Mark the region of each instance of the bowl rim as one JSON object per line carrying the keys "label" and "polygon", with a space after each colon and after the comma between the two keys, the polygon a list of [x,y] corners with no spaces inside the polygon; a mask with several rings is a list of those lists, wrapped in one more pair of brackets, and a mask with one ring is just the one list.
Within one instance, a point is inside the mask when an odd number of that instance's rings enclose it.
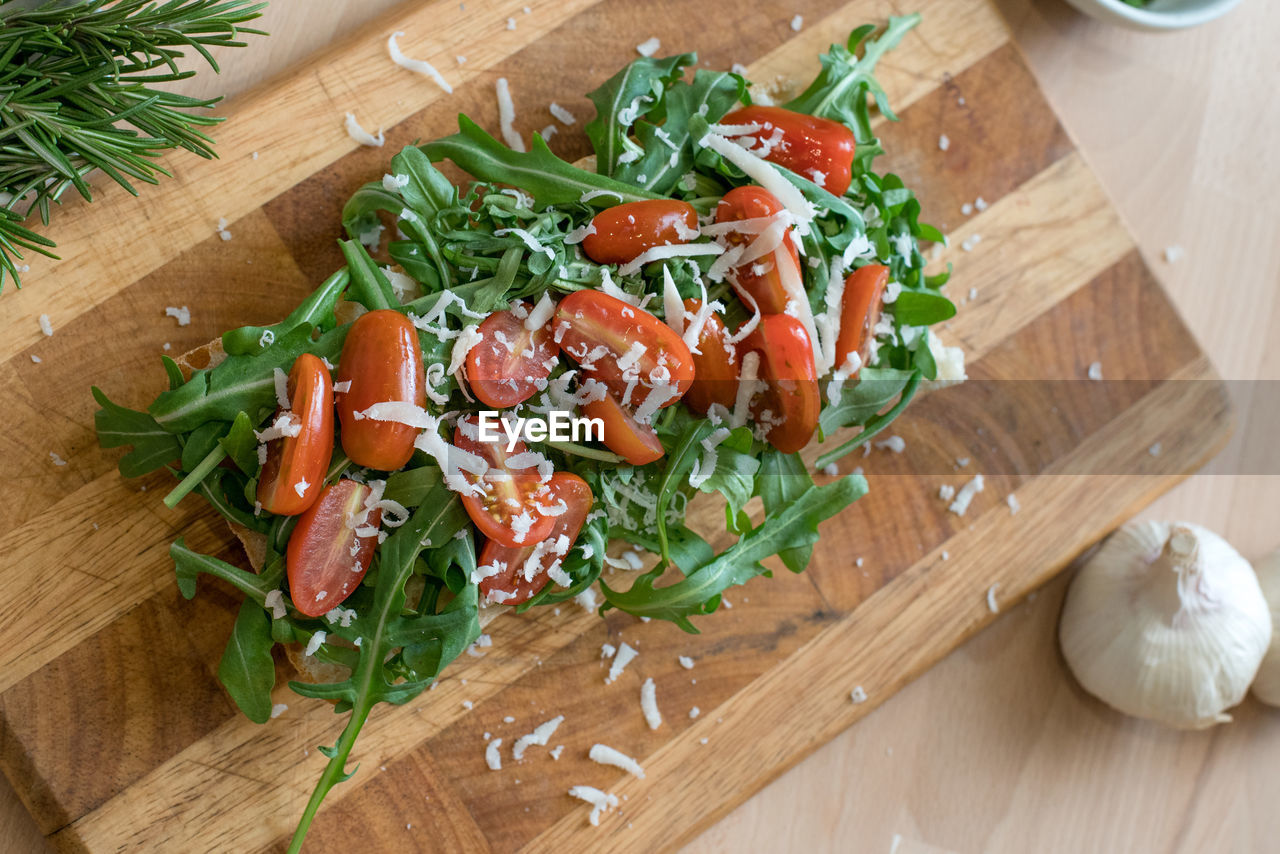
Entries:
{"label": "bowl rim", "polygon": [[1210,0],[1198,8],[1173,11],[1152,10],[1133,6],[1121,0],[1090,0],[1106,10],[1143,26],[1161,29],[1179,29],[1200,25],[1221,16],[1239,4],[1240,0]]}

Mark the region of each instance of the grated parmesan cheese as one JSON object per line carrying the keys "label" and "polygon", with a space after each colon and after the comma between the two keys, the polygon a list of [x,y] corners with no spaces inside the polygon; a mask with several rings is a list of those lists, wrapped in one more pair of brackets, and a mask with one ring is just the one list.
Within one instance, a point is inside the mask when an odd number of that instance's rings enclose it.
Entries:
{"label": "grated parmesan cheese", "polygon": [[[504,140],[511,149],[518,152],[525,152],[526,148],[521,135],[514,129],[515,109],[506,77],[497,80],[495,85],[499,111],[500,128]],[[514,19],[508,20],[514,25]]]}
{"label": "grated parmesan cheese", "polygon": [[[783,205],[790,212],[799,226],[806,226],[813,219],[814,209],[795,186],[782,176],[772,164],[758,157],[726,138],[710,132],[699,141],[700,147],[711,148],[740,169],[750,178],[774,194]],[[797,229],[802,234],[807,233],[807,226]]]}
{"label": "grated parmesan cheese", "polygon": [[991,585],[986,594],[987,607],[992,614],[999,614],[999,609],[996,598],[996,594],[1000,585],[998,582]]}
{"label": "grated parmesan cheese", "polygon": [[599,764],[612,766],[623,770],[643,780],[645,776],[643,769],[635,759],[607,745],[596,743],[589,749],[589,759]]}
{"label": "grated parmesan cheese", "polygon": [[1101,362],[1095,361],[1088,366],[1087,375],[1090,380],[1097,381],[1101,381],[1103,378]]}
{"label": "grated parmesan cheese", "polygon": [[500,750],[503,738],[494,738],[486,744],[485,755],[485,761],[490,770],[499,771],[502,766]]}
{"label": "grated parmesan cheese", "polygon": [[790,20],[790,27],[792,31],[799,32],[803,26],[803,15],[797,14]]}
{"label": "grated parmesan cheese", "polygon": [[346,112],[345,117],[345,127],[348,134],[353,140],[362,145],[373,147],[382,147],[385,143],[385,135],[380,127],[376,136],[368,132],[360,125],[353,112]]}
{"label": "grated parmesan cheese", "polygon": [[660,40],[656,37],[652,37],[636,46],[636,51],[641,55],[645,57],[651,57],[655,55],[660,48]]}
{"label": "grated parmesan cheese", "polygon": [[555,102],[551,102],[549,106],[549,110],[553,117],[565,125],[573,125],[577,118],[568,110]]}
{"label": "grated parmesan cheese", "polygon": [[432,64],[424,60],[410,59],[402,53],[397,43],[398,38],[406,34],[401,31],[396,31],[390,36],[387,43],[388,51],[393,62],[405,69],[421,74],[430,78],[443,90],[447,93],[452,94],[453,88]]}
{"label": "grated parmesan cheese", "polygon": [[1006,498],[1006,503],[1010,511],[1010,515],[1014,515],[1020,511],[1021,505],[1015,493],[1009,493]]}
{"label": "grated parmesan cheese", "polygon": [[536,727],[532,732],[517,739],[513,746],[512,754],[515,760],[521,761],[527,748],[532,745],[545,746],[564,719],[562,714]]}
{"label": "grated parmesan cheese", "polygon": [[984,490],[984,482],[983,475],[977,474],[973,479],[962,486],[956,495],[955,500],[949,505],[949,510],[959,516],[964,516],[974,496]]}
{"label": "grated parmesan cheese", "polygon": [[313,656],[318,651],[320,647],[325,641],[327,636],[327,632],[323,630],[318,630],[309,639],[304,652],[305,656]]}
{"label": "grated parmesan cheese", "polygon": [[867,701],[868,697],[864,689],[860,684],[851,691],[851,699],[854,704],[860,704]]}
{"label": "grated parmesan cheese", "polygon": [[270,714],[270,718],[273,719],[280,717],[288,708],[287,704],[281,703],[277,703],[272,705]]}
{"label": "grated parmesan cheese", "polygon": [[656,701],[656,688],[652,677],[647,677],[641,688],[641,706],[646,722],[651,730],[659,728],[662,723],[662,717]]}
{"label": "grated parmesan cheese", "polygon": [[725,247],[715,243],[699,243],[695,244],[674,244],[658,246],[649,249],[630,261],[619,266],[618,273],[624,276],[634,275],[647,263],[671,258],[716,255],[721,255],[725,253]]}
{"label": "grated parmesan cheese", "polygon": [[590,786],[579,785],[571,787],[568,791],[569,795],[587,802],[593,807],[589,817],[590,824],[598,827],[601,814],[611,807],[617,807],[619,802],[617,796],[609,794]]}
{"label": "grated parmesan cheese", "polygon": [[687,670],[693,669],[695,665],[695,661],[692,657],[686,656],[679,656],[678,661],[681,667]]}
{"label": "grated parmesan cheese", "polygon": [[637,651],[625,642],[622,642],[617,653],[613,658],[609,672],[605,679],[605,684],[611,684],[618,678],[629,663],[638,655]]}
{"label": "grated parmesan cheese", "polygon": [[[190,309],[186,306],[179,307],[169,306],[165,308],[165,315],[174,318],[180,327],[184,327],[190,325]],[[41,326],[43,331],[47,321],[47,315],[41,315]],[[52,335],[51,329],[44,334]]]}
{"label": "grated parmesan cheese", "polygon": [[878,447],[886,449],[896,454],[902,453],[905,449],[905,440],[895,434],[882,441],[878,441],[874,444]]}
{"label": "grated parmesan cheese", "polygon": [[950,140],[946,134],[940,134],[938,142],[938,149],[944,152],[948,150],[950,146]]}
{"label": "grated parmesan cheese", "polygon": [[284,618],[287,614],[287,609],[285,605],[282,590],[276,589],[267,593],[264,599],[264,606],[271,610],[272,620]]}
{"label": "grated parmesan cheese", "polygon": [[524,329],[531,331],[535,331],[546,325],[555,312],[556,304],[552,299],[549,291],[543,293],[540,299],[524,321]]}

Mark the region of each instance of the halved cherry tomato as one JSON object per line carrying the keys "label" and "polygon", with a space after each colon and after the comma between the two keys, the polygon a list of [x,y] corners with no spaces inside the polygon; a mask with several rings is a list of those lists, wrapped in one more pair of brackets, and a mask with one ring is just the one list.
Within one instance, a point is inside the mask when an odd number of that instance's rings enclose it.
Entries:
{"label": "halved cherry tomato", "polygon": [[611,392],[602,399],[594,400],[581,407],[586,418],[601,419],[603,427],[603,442],[610,450],[619,455],[632,465],[643,465],[661,458],[666,453],[653,428],[638,421],[629,409],[621,405]]}
{"label": "halved cherry tomato", "polygon": [[868,359],[874,328],[879,318],[883,295],[889,277],[889,269],[882,265],[873,264],[858,268],[846,278],[842,301],[840,330],[836,343],[834,368],[843,367],[850,353],[857,352],[865,365]]}
{"label": "halved cherry tomato", "polygon": [[850,186],[856,142],[853,132],[843,124],[825,118],[817,117],[774,106],[747,106],[732,112],[720,120],[727,125],[758,124],[762,129],[749,135],[770,145],[763,157],[815,182],[837,196],[844,194]]}
{"label": "halved cherry tomato", "polygon": [[697,213],[691,205],[680,200],[657,199],[624,203],[601,211],[593,219],[594,232],[587,235],[582,242],[583,251],[594,261],[600,264],[623,264],[633,260],[644,252],[657,246],[688,243],[698,232]]}
{"label": "halved cherry tomato", "polygon": [[[548,328],[526,330],[523,319],[510,310],[493,312],[479,326],[478,331],[482,340],[468,351],[465,367],[468,383],[478,399],[486,405],[496,408],[508,408],[524,402],[537,392],[537,380],[544,380],[550,375],[558,349]],[[531,306],[522,302],[526,315]]]}
{"label": "halved cherry tomato", "polygon": [[376,530],[381,523],[381,508],[369,508],[361,525],[349,525],[366,513],[364,505],[372,491],[369,486],[349,479],[343,479],[323,490],[318,499],[300,518],[289,539],[286,554],[286,567],[291,599],[299,612],[312,617],[320,616],[343,602],[359,585],[368,569],[378,542],[378,536],[356,536],[365,529]]}
{"label": "halved cherry tomato", "polygon": [[[652,314],[599,291],[579,290],[568,295],[559,303],[554,323],[558,333],[561,325],[565,325],[560,341],[560,348],[579,363],[585,373],[602,382],[627,405],[639,405],[653,389],[663,396],[662,407],[674,404],[689,388],[694,378],[694,364],[689,350],[680,336]],[[637,357],[632,351],[638,343],[644,348]]]}
{"label": "halved cherry tomato", "polygon": [[[729,277],[731,283],[747,305],[753,300],[762,314],[784,313],[788,297],[782,281],[781,264],[790,264],[798,278],[800,271],[799,255],[790,233],[784,235],[782,244],[773,252],[735,268]],[[722,223],[769,217],[783,210],[783,205],[774,194],[760,187],[748,185],[731,189],[718,203],[716,211],[716,223]],[[751,233],[731,232],[724,237],[732,245],[748,244],[760,235]]]}
{"label": "halved cherry tomato", "polygon": [[[486,566],[503,565],[498,573],[481,580],[479,586],[481,594],[487,598],[496,590],[506,595],[500,599],[503,604],[517,605],[527,601],[543,588],[548,580],[548,571],[557,562],[562,561],[577,538],[594,503],[594,497],[588,484],[579,476],[566,472],[557,472],[551,477],[549,502],[553,505],[563,501],[567,509],[554,519],[552,530],[543,542],[545,552],[532,579],[525,578],[523,570],[526,563],[535,552],[535,547],[511,548],[491,539],[485,543],[479,558],[479,565]],[[561,536],[565,537],[562,551],[555,548]]]}
{"label": "halved cherry tomato", "polygon": [[753,399],[752,411],[757,420],[772,423],[766,438],[779,450],[789,454],[798,451],[807,444],[817,426],[821,403],[812,346],[802,324],[796,318],[783,314],[762,316],[757,327],[740,345],[739,359],[752,350],[759,353],[760,361],[757,377],[765,382],[765,389]]}
{"label": "halved cherry tomato", "polygon": [[344,451],[357,465],[385,471],[395,470],[405,465],[411,457],[418,429],[402,423],[366,418],[357,419],[355,414],[381,402],[406,402],[421,407],[425,404],[425,383],[423,362],[417,331],[406,316],[394,310],[383,309],[369,312],[356,319],[347,335],[340,358],[338,383],[350,382],[349,391],[337,393],[337,409],[341,424],[341,438]]}
{"label": "halved cherry tomato", "polygon": [[[691,354],[695,370],[695,378],[689,390],[681,400],[696,411],[705,414],[713,403],[718,403],[729,409],[733,408],[737,395],[738,381],[736,351],[725,341],[729,334],[719,316],[713,313],[706,318],[699,335],[697,345],[698,353]],[[701,300],[689,299],[684,301],[685,312],[696,315],[701,307]]]}
{"label": "halved cherry tomato", "polygon": [[554,525],[554,517],[543,515],[538,508],[546,503],[549,492],[547,485],[540,482],[537,468],[509,469],[506,461],[511,457],[528,451],[523,441],[517,441],[513,451],[508,455],[506,435],[499,430],[499,440],[492,443],[480,442],[476,420],[468,414],[455,427],[454,443],[457,448],[481,456],[491,468],[481,478],[464,471],[463,477],[470,483],[479,483],[484,491],[483,497],[468,493],[460,494],[464,508],[481,533],[490,539],[514,548],[534,545],[547,537]]}
{"label": "halved cherry tomato", "polygon": [[[259,476],[256,497],[263,509],[276,515],[295,515],[301,513],[313,504],[319,495],[333,449],[333,395],[330,374],[321,359],[305,352],[296,359],[291,369],[288,382],[289,412],[291,419],[301,428],[297,436],[274,439],[267,443],[267,456]],[[277,409],[272,423],[286,412],[281,409]]]}

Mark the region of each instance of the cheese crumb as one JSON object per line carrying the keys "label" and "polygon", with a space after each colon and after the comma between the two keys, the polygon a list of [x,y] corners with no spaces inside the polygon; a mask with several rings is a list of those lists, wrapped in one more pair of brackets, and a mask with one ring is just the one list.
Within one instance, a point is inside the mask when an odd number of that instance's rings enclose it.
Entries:
{"label": "cheese crumb", "polygon": [[699,707],[695,705],[690,709],[689,714],[689,719],[696,719],[701,713]]}
{"label": "cheese crumb", "polygon": [[38,364],[42,363],[43,360],[38,356],[34,354],[30,354],[30,358],[33,363]]}
{"label": "cheese crumb", "polygon": [[497,80],[495,86],[499,110],[499,119],[501,132],[505,142],[512,150],[523,153],[526,149],[522,137],[514,128],[515,109],[507,79],[504,77]]}
{"label": "cheese crumb", "polygon": [[905,450],[905,441],[901,436],[893,435],[883,440],[875,443],[877,447],[886,449],[896,454],[901,453]]}
{"label": "cheese crumb", "polygon": [[652,37],[637,45],[636,49],[639,54],[646,57],[651,57],[655,55],[660,48],[660,41],[657,37]]}
{"label": "cheese crumb", "polygon": [[692,657],[686,656],[679,656],[678,659],[679,664],[686,670],[693,669],[695,665],[695,661]]}
{"label": "cheese crumb", "polygon": [[1171,264],[1176,263],[1184,257],[1185,251],[1182,246],[1174,244],[1167,247],[1162,251],[1166,262]]}
{"label": "cheese crumb", "polygon": [[564,749],[564,745],[562,743],[561,745],[557,745],[554,749],[550,750],[549,753],[554,761],[558,761]]}
{"label": "cheese crumb", "polygon": [[499,771],[502,766],[500,750],[503,738],[495,738],[488,742],[485,751],[485,761],[490,770]]}
{"label": "cheese crumb", "polygon": [[616,795],[610,794],[590,786],[578,785],[570,788],[567,793],[573,797],[586,801],[593,807],[589,817],[590,823],[594,826],[599,826],[600,817],[603,812],[612,807],[617,807],[619,802]]}
{"label": "cheese crumb", "polygon": [[320,647],[325,641],[327,636],[327,632],[323,630],[318,630],[310,638],[305,648],[304,655],[308,656],[312,656],[318,651]]}
{"label": "cheese crumb", "polygon": [[228,221],[225,217],[221,217],[218,221],[216,231],[221,240],[225,242],[232,240],[232,233],[227,229]]}
{"label": "cheese crumb", "polygon": [[940,134],[938,142],[938,148],[944,152],[948,150],[950,146],[950,142],[949,137],[945,134]]}
{"label": "cheese crumb", "polygon": [[996,599],[996,593],[1001,584],[995,583],[987,590],[986,597],[987,607],[992,614],[999,614],[999,609]]}
{"label": "cheese crumb", "polygon": [[607,745],[596,743],[589,749],[589,759],[599,764],[616,767],[629,773],[641,779],[645,777],[644,770],[635,759]]}
{"label": "cheese crumb", "polygon": [[373,147],[382,147],[385,143],[385,135],[380,127],[376,136],[368,132],[360,125],[353,112],[346,112],[344,125],[350,138],[362,145]]}
{"label": "cheese crumb", "polygon": [[605,680],[605,684],[610,684],[616,680],[621,674],[627,665],[638,655],[637,651],[624,641],[620,646],[616,655],[613,659],[608,675]]}
{"label": "cheese crumb", "polygon": [[545,746],[564,719],[562,714],[535,727],[532,732],[517,739],[513,747],[513,757],[518,761],[522,760],[524,754],[528,747],[532,745]]}
{"label": "cheese crumb", "polygon": [[868,697],[864,689],[860,684],[851,691],[851,699],[854,704],[860,704],[866,702]]}
{"label": "cheese crumb", "polygon": [[389,55],[394,62],[401,67],[428,77],[434,81],[446,93],[452,94],[453,88],[432,64],[424,60],[410,59],[402,53],[397,43],[397,39],[405,35],[403,31],[397,31],[390,36],[387,43]]}
{"label": "cheese crumb", "polygon": [[964,240],[961,245],[962,250],[966,252],[971,252],[978,244],[982,239],[980,234],[974,233]]}
{"label": "cheese crumb", "polygon": [[179,307],[169,306],[164,309],[166,316],[174,318],[180,327],[184,327],[190,325],[190,309],[186,306]]}
{"label": "cheese crumb", "polygon": [[1090,380],[1096,381],[1100,381],[1103,379],[1102,366],[1098,360],[1090,364],[1087,370],[1087,375]]}
{"label": "cheese crumb", "polygon": [[1006,498],[1006,501],[1011,515],[1017,514],[1021,508],[1020,502],[1014,493],[1009,493]]}
{"label": "cheese crumb", "polygon": [[272,611],[272,619],[283,619],[287,614],[287,609],[285,605],[282,590],[276,589],[267,593],[264,600],[264,606]]}
{"label": "cheese crumb", "polygon": [[51,451],[49,453],[51,460],[55,466],[66,466],[68,462],[55,452]]}
{"label": "cheese crumb", "polygon": [[566,125],[573,125],[577,119],[572,112],[555,102],[551,102],[549,106],[549,111],[557,120]]}
{"label": "cheese crumb", "polygon": [[1149,455],[1153,457],[1158,457],[1162,451],[1162,442],[1156,442],[1148,448]]}
{"label": "cheese crumb", "polygon": [[949,484],[942,484],[939,488],[939,498],[944,501],[950,502],[955,496],[956,491],[955,487]]}
{"label": "cheese crumb", "polygon": [[461,704],[464,709],[469,711],[473,709],[474,705],[471,700],[464,700]]}
{"label": "cheese crumb", "polygon": [[288,708],[287,704],[281,703],[277,703],[272,706],[270,714],[270,718],[273,719],[277,718],[285,712]]}
{"label": "cheese crumb", "polygon": [[795,32],[799,32],[803,26],[803,15],[797,14],[790,20],[790,28]]}
{"label": "cheese crumb", "polygon": [[954,500],[949,506],[949,510],[959,516],[964,516],[975,494],[983,492],[984,486],[983,474],[976,474],[973,479],[961,487]]}
{"label": "cheese crumb", "polygon": [[650,730],[658,729],[662,723],[662,717],[656,701],[656,688],[652,677],[648,677],[642,685],[641,690],[641,708]]}
{"label": "cheese crumb", "polygon": [[517,27],[516,20],[512,17],[507,17],[506,29],[509,31],[514,31]]}

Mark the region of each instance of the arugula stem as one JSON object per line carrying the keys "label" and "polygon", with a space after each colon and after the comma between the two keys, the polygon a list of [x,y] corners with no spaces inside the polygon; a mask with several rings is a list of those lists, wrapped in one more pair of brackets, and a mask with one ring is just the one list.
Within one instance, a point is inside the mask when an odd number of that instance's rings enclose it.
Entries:
{"label": "arugula stem", "polygon": [[187,494],[196,489],[203,480],[227,455],[226,449],[219,442],[205,457],[178,485],[165,496],[163,502],[168,509],[173,509]]}
{"label": "arugula stem", "polygon": [[547,441],[547,445],[563,453],[608,463],[623,463],[623,458],[616,454],[606,451],[591,448],[571,442]]}
{"label": "arugula stem", "polygon": [[916,371],[908,381],[902,392],[898,402],[887,412],[878,417],[875,423],[835,449],[820,456],[815,463],[815,468],[820,469],[841,458],[885,429],[905,408],[914,396],[922,376]]}
{"label": "arugula stem", "polygon": [[302,816],[291,839],[287,854],[299,854],[311,823],[325,797],[332,787],[346,778],[345,765],[356,739],[372,708],[372,697],[366,692],[359,706],[352,709],[350,717],[339,739],[322,775],[315,786]]}

